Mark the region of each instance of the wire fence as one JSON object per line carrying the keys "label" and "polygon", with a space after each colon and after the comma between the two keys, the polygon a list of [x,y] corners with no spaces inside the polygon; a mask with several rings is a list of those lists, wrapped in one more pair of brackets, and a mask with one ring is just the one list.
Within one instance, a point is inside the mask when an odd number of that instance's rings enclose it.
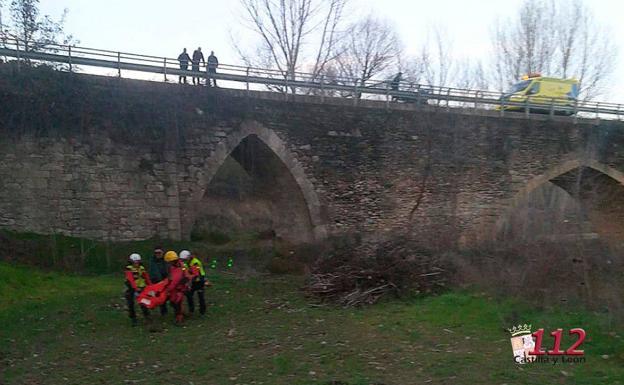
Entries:
{"label": "wire fence", "polygon": [[391,80],[367,80],[293,71],[289,72],[271,69],[225,64],[219,64],[216,73],[208,73],[205,61],[195,66],[191,61],[185,65],[172,58],[57,44],[48,44],[44,46],[35,46],[3,35],[0,42],[0,56],[14,59],[18,66],[23,62],[38,62],[53,63],[65,71],[94,73],[93,69],[107,69],[115,71],[104,75],[145,79],[145,73],[158,76],[147,80],[175,81],[175,77],[194,77],[203,79],[207,82],[211,79],[225,81],[234,88],[253,89],[267,89],[287,94],[306,94],[327,97],[352,98],[356,105],[360,99],[382,100],[388,103],[412,103],[418,105],[434,105],[447,108],[464,108],[497,110],[502,116],[508,111],[520,111],[528,115],[533,112],[587,118],[624,119],[624,105],[606,102],[584,101],[567,98],[546,98],[542,96],[526,96],[522,102],[510,100],[509,95],[493,91],[434,86],[403,81],[398,83]]}

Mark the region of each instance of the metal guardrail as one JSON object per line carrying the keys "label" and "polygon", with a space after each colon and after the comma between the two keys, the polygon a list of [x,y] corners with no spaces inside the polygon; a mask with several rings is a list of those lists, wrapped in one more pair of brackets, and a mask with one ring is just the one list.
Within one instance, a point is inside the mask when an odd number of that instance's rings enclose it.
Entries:
{"label": "metal guardrail", "polygon": [[385,100],[388,104],[393,101],[423,104],[433,104],[448,108],[459,107],[476,109],[481,108],[498,109],[501,115],[510,109],[523,111],[527,116],[533,111],[545,112],[551,115],[559,114],[572,115],[575,119],[579,114],[590,117],[614,119],[620,120],[624,119],[624,105],[604,102],[584,102],[553,98],[546,101],[541,97],[533,99],[529,96],[525,102],[512,102],[505,99],[503,93],[484,90],[476,90],[425,85],[407,82],[400,82],[401,89],[393,88],[392,81],[371,80],[363,82],[353,78],[331,77],[318,76],[310,73],[296,72],[290,75],[278,70],[220,64],[216,74],[207,74],[205,63],[200,64],[199,71],[181,69],[178,59],[74,46],[52,44],[35,48],[29,47],[19,40],[4,37],[0,41],[0,56],[15,58],[18,64],[22,61],[38,61],[68,65],[65,70],[76,71],[76,66],[84,66],[111,69],[116,69],[116,75],[122,77],[122,71],[134,71],[153,74],[163,74],[163,81],[169,81],[168,76],[181,76],[217,79],[243,83],[246,90],[250,90],[250,85],[262,85],[276,88],[285,93],[311,93],[322,96],[339,96],[353,98],[355,104],[364,96],[374,99]]}

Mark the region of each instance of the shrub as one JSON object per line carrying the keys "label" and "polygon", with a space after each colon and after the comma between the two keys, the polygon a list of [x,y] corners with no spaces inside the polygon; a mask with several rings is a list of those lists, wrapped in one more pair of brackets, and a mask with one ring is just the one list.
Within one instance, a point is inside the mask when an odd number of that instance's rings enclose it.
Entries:
{"label": "shrub", "polygon": [[357,247],[351,242],[346,242],[347,247],[338,249],[322,258],[312,266],[305,288],[306,292],[324,301],[332,301],[345,306],[356,306],[375,303],[383,296],[390,295],[399,297],[409,295],[431,293],[439,290],[447,284],[447,270],[443,267],[440,259],[423,249],[414,241],[404,237],[400,237],[376,244],[361,244]]}

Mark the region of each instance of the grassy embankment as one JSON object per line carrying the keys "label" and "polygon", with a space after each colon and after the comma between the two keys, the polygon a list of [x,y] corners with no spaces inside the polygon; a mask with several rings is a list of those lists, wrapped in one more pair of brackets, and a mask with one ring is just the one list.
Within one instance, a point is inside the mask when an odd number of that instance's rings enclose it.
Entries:
{"label": "grassy embankment", "polygon": [[[435,297],[406,300],[389,300],[366,309],[343,309],[330,306],[313,307],[299,291],[303,279],[295,276],[262,276],[242,280],[234,275],[212,272],[210,279],[216,284],[206,293],[210,304],[207,316],[190,319],[184,327],[173,327],[171,317],[164,319],[155,314],[153,323],[132,328],[124,311],[121,274],[91,277],[66,275],[0,263],[0,384],[110,384],[114,383],[177,384],[330,384],[401,384],[431,383],[436,384],[624,384],[624,329],[604,314],[556,309],[535,310],[509,300],[496,300],[477,292],[451,292]],[[503,330],[514,322],[529,322],[545,329],[584,327],[588,334],[585,344],[586,362],[574,364],[534,364],[521,366],[513,364],[508,332]],[[564,336],[563,347],[570,345],[570,338]]]}
{"label": "grassy embankment", "polygon": [[9,261],[65,272],[98,275],[117,272],[125,266],[128,255],[135,252],[140,254],[147,264],[154,248],[157,244],[167,250],[177,250],[188,249],[196,252],[203,258],[209,257],[217,259],[219,265],[223,265],[229,257],[247,266],[267,264],[276,253],[273,241],[260,239],[256,233],[224,234],[215,232],[204,234],[202,239],[193,241],[173,241],[151,240],[124,242],[114,242],[98,241],[55,234],[45,235],[33,233],[26,233],[0,229],[0,257]]}

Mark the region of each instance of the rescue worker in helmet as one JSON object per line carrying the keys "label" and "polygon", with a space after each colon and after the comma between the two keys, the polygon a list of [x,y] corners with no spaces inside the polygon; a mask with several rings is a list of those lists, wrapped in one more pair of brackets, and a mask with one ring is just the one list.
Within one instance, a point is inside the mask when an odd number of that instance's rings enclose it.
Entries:
{"label": "rescue worker in helmet", "polygon": [[175,312],[175,321],[177,325],[182,324],[184,319],[182,309],[182,304],[185,294],[188,289],[188,284],[189,280],[188,277],[183,269],[183,265],[175,251],[167,251],[165,254],[164,259],[168,264],[168,273],[169,283],[167,286],[167,290],[169,294],[169,300]]}
{"label": "rescue worker in helmet", "polygon": [[[135,299],[146,286],[151,284],[150,278],[142,264],[141,257],[138,253],[133,253],[128,258],[129,262],[125,270],[125,279],[126,289],[125,296],[127,303],[129,316],[133,326],[137,326],[137,320],[135,308]],[[149,318],[149,310],[143,306],[140,306],[143,314],[147,321]]]}
{"label": "rescue worker in helmet", "polygon": [[187,250],[182,250],[179,255],[185,266],[190,279],[190,289],[186,294],[189,311],[192,315],[195,309],[194,298],[195,293],[197,293],[199,305],[199,311],[201,315],[204,315],[206,311],[206,307],[204,291],[205,285],[205,272],[201,260],[194,254],[193,254]]}

